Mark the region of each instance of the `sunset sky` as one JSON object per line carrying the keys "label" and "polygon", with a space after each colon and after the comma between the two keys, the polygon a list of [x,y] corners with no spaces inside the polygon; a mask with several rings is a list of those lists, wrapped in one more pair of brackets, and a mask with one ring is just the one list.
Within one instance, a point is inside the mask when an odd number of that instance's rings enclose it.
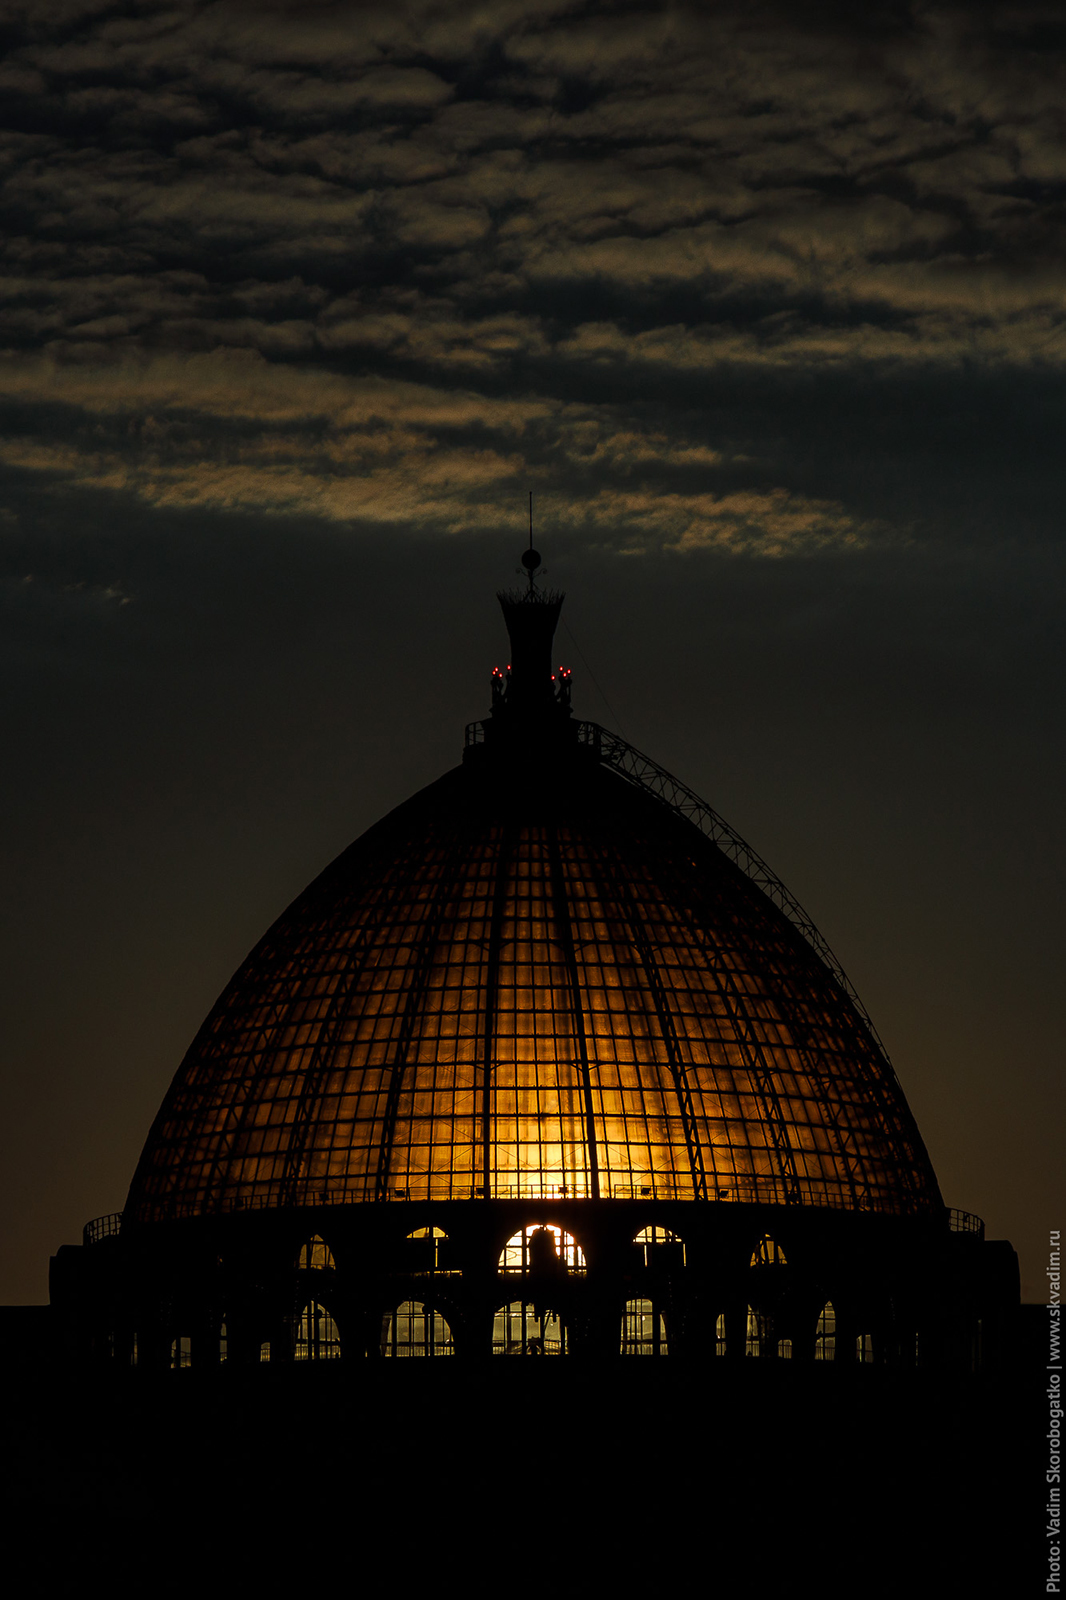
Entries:
{"label": "sunset sky", "polygon": [[493,591],[513,581],[533,489],[539,549],[567,601],[557,655],[574,669],[576,712],[615,728],[701,793],[769,860],[833,945],[884,1036],[950,1204],[978,1213],[1022,1252],[1024,1297],[1044,1298],[1047,1227],[1063,1225],[1063,749],[1066,456],[1066,21],[1061,4],[449,3],[0,3],[0,584],[3,705],[3,1242],[0,1299],[44,1301],[48,1255],[95,1215],[119,1209],[153,1113],[199,1022],[249,947],[312,876],[379,815],[460,759],[463,724],[487,711],[490,671],[507,653]]}

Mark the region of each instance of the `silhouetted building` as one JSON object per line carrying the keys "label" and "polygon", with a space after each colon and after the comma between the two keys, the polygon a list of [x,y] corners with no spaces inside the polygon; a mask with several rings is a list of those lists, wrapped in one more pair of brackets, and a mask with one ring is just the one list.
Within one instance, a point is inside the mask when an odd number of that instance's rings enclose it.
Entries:
{"label": "silhouetted building", "polygon": [[569,673],[552,670],[552,641],[563,597],[537,589],[530,560],[529,590],[500,596],[511,642],[511,666],[494,674],[491,718],[468,728],[463,763],[392,812],[341,855],[273,925],[225,989],[183,1061],[148,1137],[123,1215],[100,1219],[53,1260],[52,1291],[72,1356],[154,1369],[368,1358],[570,1354],[975,1368],[997,1357],[1018,1283],[1011,1247],[984,1242],[981,1222],[946,1208],[918,1130],[877,1034],[822,938],[763,862],[705,803],[621,738],[571,716]]}

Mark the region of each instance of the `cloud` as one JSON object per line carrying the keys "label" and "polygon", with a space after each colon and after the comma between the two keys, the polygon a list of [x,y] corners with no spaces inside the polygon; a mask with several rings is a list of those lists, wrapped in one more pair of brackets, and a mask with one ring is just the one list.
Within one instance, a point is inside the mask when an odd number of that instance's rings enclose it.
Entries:
{"label": "cloud", "polygon": [[[762,6],[592,9],[558,0],[472,5],[159,5],[119,14],[102,5],[9,6],[0,157],[0,392],[14,408],[3,460],[44,484],[110,488],[146,506],[183,503],[455,531],[482,525],[490,498],[553,481],[589,508],[566,525],[686,549],[709,545],[754,552],[862,546],[891,523],[907,538],[931,510],[879,513],[855,499],[854,475],[792,404],[794,385],[830,374],[853,409],[870,382],[906,371],[911,392],[976,371],[1041,375],[1064,362],[1062,154],[1055,45],[1030,45],[1039,16],[1008,7],[855,14]],[[1007,438],[986,429],[988,473]]]}

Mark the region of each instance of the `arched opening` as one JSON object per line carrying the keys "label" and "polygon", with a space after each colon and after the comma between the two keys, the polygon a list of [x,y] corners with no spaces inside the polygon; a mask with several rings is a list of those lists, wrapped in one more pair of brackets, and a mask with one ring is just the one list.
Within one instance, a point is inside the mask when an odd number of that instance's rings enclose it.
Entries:
{"label": "arched opening", "polygon": [[634,1242],[640,1252],[643,1266],[650,1269],[667,1270],[685,1267],[685,1245],[677,1234],[663,1227],[655,1225],[643,1228],[636,1236]]}
{"label": "arched opening", "polygon": [[792,1341],[788,1338],[783,1338],[777,1342],[776,1354],[779,1359],[792,1359]]}
{"label": "arched opening", "polygon": [[403,1255],[403,1271],[410,1276],[454,1275],[447,1264],[449,1242],[446,1232],[437,1226],[424,1226],[412,1231],[405,1237]]}
{"label": "arched opening", "polygon": [[224,1316],[220,1324],[219,1339],[219,1362],[222,1363],[226,1362],[228,1357],[228,1336],[227,1323]]}
{"label": "arched opening", "polygon": [[785,1253],[778,1243],[768,1234],[764,1234],[756,1246],[750,1261],[750,1267],[754,1268],[770,1266],[783,1266],[787,1265]]}
{"label": "arched opening", "polygon": [[271,1346],[270,1341],[264,1341],[260,1343],[259,1354],[259,1359],[260,1363],[268,1363],[271,1359]]}
{"label": "arched opening", "polygon": [[335,1270],[335,1260],[329,1248],[320,1236],[315,1235],[303,1244],[298,1255],[297,1266],[299,1270]]}
{"label": "arched opening", "polygon": [[449,1356],[454,1354],[454,1342],[450,1326],[442,1315],[419,1301],[408,1300],[400,1304],[395,1311],[383,1317],[381,1336],[381,1355],[389,1357],[416,1357]]}
{"label": "arched opening", "polygon": [[727,1347],[726,1332],[726,1314],[722,1313],[717,1316],[715,1327],[715,1355],[721,1357],[725,1356]]}
{"label": "arched opening", "polygon": [[747,1311],[745,1346],[745,1357],[760,1357],[763,1353],[763,1343],[766,1330],[766,1319],[749,1305]]}
{"label": "arched opening", "polygon": [[836,1322],[835,1311],[832,1302],[827,1302],[820,1313],[816,1329],[814,1359],[821,1361],[830,1361],[835,1359],[836,1349]]}
{"label": "arched opening", "polygon": [[567,1352],[566,1330],[558,1314],[545,1308],[538,1308],[527,1302],[512,1302],[496,1311],[494,1321],[492,1350],[494,1355],[561,1355]]}
{"label": "arched opening", "polygon": [[546,1273],[550,1274],[583,1273],[587,1270],[583,1252],[573,1236],[555,1225],[528,1224],[521,1232],[513,1235],[506,1243],[499,1259],[499,1272],[508,1274]]}
{"label": "arched opening", "polygon": [[341,1342],[336,1323],[327,1310],[317,1302],[310,1302],[303,1309],[298,1320],[294,1350],[294,1359],[298,1361],[310,1361],[339,1358],[341,1354]]}
{"label": "arched opening", "polygon": [[665,1321],[662,1313],[656,1313],[652,1300],[645,1298],[633,1298],[626,1301],[622,1321],[621,1354],[626,1355],[667,1355],[668,1349]]}
{"label": "arched opening", "polygon": [[170,1357],[171,1368],[175,1370],[190,1367],[192,1363],[192,1342],[190,1336],[178,1336],[171,1342]]}
{"label": "arched opening", "polygon": [[856,1339],[855,1359],[858,1364],[872,1364],[874,1360],[873,1342],[872,1335],[868,1333],[860,1333]]}

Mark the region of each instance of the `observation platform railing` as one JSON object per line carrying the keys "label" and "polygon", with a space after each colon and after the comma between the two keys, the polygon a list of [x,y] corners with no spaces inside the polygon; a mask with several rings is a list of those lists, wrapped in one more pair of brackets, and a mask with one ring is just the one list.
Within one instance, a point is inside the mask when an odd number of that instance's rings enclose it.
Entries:
{"label": "observation platform railing", "polygon": [[97,1243],[104,1239],[118,1236],[121,1231],[123,1216],[122,1212],[103,1215],[89,1221],[83,1228],[83,1244],[88,1245]]}
{"label": "observation platform railing", "polygon": [[[697,1201],[692,1180],[667,1177],[600,1178],[599,1198],[605,1200],[736,1204],[814,1208],[890,1215],[921,1215],[882,1208],[878,1194],[852,1194],[823,1180],[762,1175],[737,1176],[708,1174],[706,1200]],[[388,1187],[380,1196],[342,1188],[298,1190],[284,1195],[270,1192],[226,1198],[222,1205],[208,1211],[193,1203],[172,1209],[164,1220],[176,1221],[278,1210],[327,1208],[385,1203],[442,1204],[477,1202],[487,1198],[483,1185],[455,1186],[446,1191],[422,1183]],[[487,1199],[561,1202],[592,1200],[588,1185],[542,1183],[535,1181],[492,1184]],[[87,1245],[120,1234],[123,1214],[117,1213],[88,1222],[82,1236]],[[983,1238],[985,1229],[981,1218],[953,1209],[941,1213],[952,1232]]]}
{"label": "observation platform railing", "polygon": [[949,1208],[948,1214],[949,1220],[949,1228],[952,1233],[975,1236],[983,1240],[985,1235],[985,1223],[981,1218],[973,1214],[954,1208]]}

